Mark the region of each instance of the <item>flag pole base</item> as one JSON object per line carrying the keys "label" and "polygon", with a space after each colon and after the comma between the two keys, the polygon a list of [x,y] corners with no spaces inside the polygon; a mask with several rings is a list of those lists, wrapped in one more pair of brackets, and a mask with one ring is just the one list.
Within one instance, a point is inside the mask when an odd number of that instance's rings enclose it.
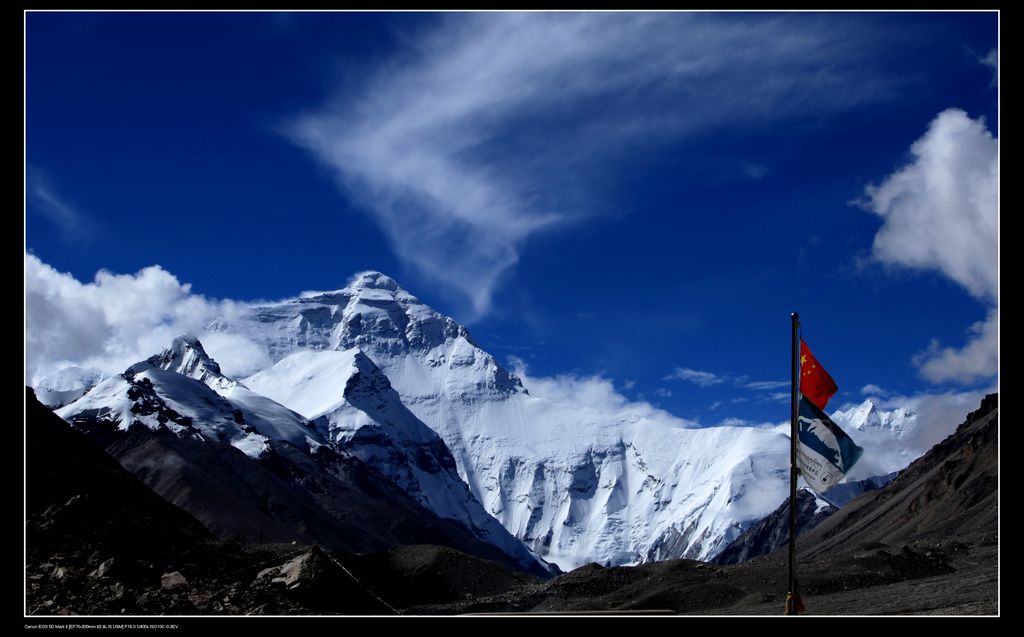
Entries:
{"label": "flag pole base", "polygon": [[796,615],[806,610],[799,595],[794,592],[788,592],[786,598],[784,615]]}

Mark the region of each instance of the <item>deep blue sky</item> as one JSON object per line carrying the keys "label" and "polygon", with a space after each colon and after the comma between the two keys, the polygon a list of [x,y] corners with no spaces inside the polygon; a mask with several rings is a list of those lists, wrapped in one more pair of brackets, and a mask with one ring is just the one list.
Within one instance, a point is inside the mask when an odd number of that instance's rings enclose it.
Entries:
{"label": "deep blue sky", "polygon": [[[873,239],[883,219],[852,203],[912,159],[910,148],[944,109],[960,108],[998,137],[997,88],[983,58],[997,47],[997,14],[944,13],[709,16],[710,25],[679,23],[678,40],[698,42],[707,29],[720,33],[741,22],[771,38],[767,71],[798,87],[761,100],[764,90],[737,68],[626,82],[591,95],[582,89],[564,100],[528,98],[489,121],[490,104],[467,115],[485,135],[452,155],[518,191],[507,200],[537,204],[522,217],[558,210],[558,223],[512,237],[517,263],[500,268],[485,300],[472,303],[456,281],[473,281],[478,263],[458,256],[464,242],[487,234],[487,223],[422,258],[455,274],[439,276],[408,255],[382,219],[403,219],[430,198],[396,197],[387,218],[373,184],[394,186],[392,173],[361,175],[357,159],[331,164],[290,132],[301,118],[315,117],[347,144],[349,121],[370,128],[391,122],[389,99],[407,99],[398,114],[409,119],[419,97],[461,89],[457,78],[441,85],[453,37],[472,52],[483,46],[458,14],[29,13],[26,20],[26,249],[60,271],[89,282],[100,268],[127,274],[156,263],[206,297],[235,299],[282,298],[306,290],[339,288],[356,270],[375,269],[388,273],[434,308],[468,323],[478,342],[504,362],[514,355],[527,362],[531,375],[604,375],[629,398],[644,398],[681,416],[711,423],[726,416],[784,421],[787,405],[743,384],[787,379],[790,311],[802,312],[805,337],[842,388],[836,403],[861,399],[860,388],[869,382],[900,394],[984,386],[993,378],[935,385],[922,378],[912,359],[935,338],[944,346],[963,346],[969,325],[985,319],[987,307],[944,274],[890,266],[871,259]],[[678,367],[711,372],[724,380],[708,388],[668,376]],[[820,38],[829,48],[823,62],[802,38]],[[838,70],[837,81],[803,93],[801,87]],[[759,42],[754,40],[736,66],[757,61]],[[463,129],[449,125],[437,129],[447,137]],[[425,149],[445,148],[445,140],[431,139]],[[630,136],[633,114],[644,132]],[[447,180],[443,196],[460,197]],[[532,78],[509,71],[510,82]]]}

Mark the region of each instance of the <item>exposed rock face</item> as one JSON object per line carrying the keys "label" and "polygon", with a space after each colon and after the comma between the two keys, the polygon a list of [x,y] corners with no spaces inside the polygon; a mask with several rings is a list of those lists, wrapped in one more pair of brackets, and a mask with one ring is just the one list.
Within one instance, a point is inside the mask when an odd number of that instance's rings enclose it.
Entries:
{"label": "exposed rock face", "polygon": [[[713,563],[725,565],[743,562],[758,556],[767,554],[789,543],[790,515],[788,498],[783,504],[771,514],[747,530],[713,559]],[[797,531],[798,537],[818,524],[838,509],[822,500],[809,490],[802,489],[797,491]]]}

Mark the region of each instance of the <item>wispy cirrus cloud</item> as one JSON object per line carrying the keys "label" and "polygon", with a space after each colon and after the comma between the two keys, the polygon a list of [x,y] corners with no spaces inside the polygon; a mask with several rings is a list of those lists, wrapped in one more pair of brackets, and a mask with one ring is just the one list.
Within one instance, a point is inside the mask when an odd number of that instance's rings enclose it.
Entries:
{"label": "wispy cirrus cloud", "polygon": [[671,373],[664,377],[664,380],[680,380],[692,383],[701,387],[708,387],[720,384],[726,381],[726,378],[717,374],[711,372],[681,367],[677,367]]}
{"label": "wispy cirrus cloud", "polygon": [[[622,171],[631,154],[727,126],[734,131],[797,116],[825,116],[890,95],[894,83],[865,53],[865,38],[880,35],[854,20],[835,21],[808,14],[767,15],[652,13],[502,13],[442,15],[431,27],[405,38],[406,48],[387,62],[371,67],[361,88],[343,93],[297,117],[284,127],[286,135],[328,167],[343,189],[368,212],[388,238],[396,254],[414,269],[468,299],[477,317],[487,313],[499,281],[517,264],[523,244],[539,233],[585,218],[607,206],[594,190],[597,183]],[[752,163],[751,179],[766,175],[770,168]]]}
{"label": "wispy cirrus cloud", "polygon": [[745,385],[748,389],[752,389],[758,391],[777,389],[790,386],[790,381],[756,381],[754,382],[750,382]]}
{"label": "wispy cirrus cloud", "polygon": [[67,242],[77,242],[88,238],[91,234],[92,220],[60,194],[54,183],[37,168],[29,167],[26,194],[27,211],[41,216],[49,221],[57,230],[59,236]]}
{"label": "wispy cirrus cloud", "polygon": [[[676,367],[671,373],[665,376],[662,380],[679,380],[691,383],[705,388],[727,383],[735,387],[769,393],[760,395],[759,400],[763,402],[767,400],[766,395],[772,400],[783,394],[771,393],[772,390],[790,387],[790,381],[750,381],[748,375],[725,373],[719,373],[683,367]],[[731,402],[744,402],[748,398],[736,398]]]}
{"label": "wispy cirrus cloud", "polygon": [[998,84],[998,50],[993,48],[983,57],[978,58],[980,63],[992,70],[992,78],[989,86],[996,87]]}

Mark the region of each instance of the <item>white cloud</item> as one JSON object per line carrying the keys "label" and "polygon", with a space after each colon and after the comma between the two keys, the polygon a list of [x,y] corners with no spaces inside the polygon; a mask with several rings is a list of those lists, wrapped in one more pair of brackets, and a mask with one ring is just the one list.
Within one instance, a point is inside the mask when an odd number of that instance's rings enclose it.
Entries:
{"label": "white cloud", "polygon": [[70,274],[58,272],[34,255],[25,254],[25,380],[33,386],[41,377],[71,365],[96,368],[107,374],[119,373],[132,364],[159,352],[176,336],[188,332],[197,333],[209,353],[229,376],[241,376],[265,360],[266,354],[240,336],[211,335],[202,330],[213,316],[232,316],[238,306],[233,301],[215,301],[191,293],[189,284],[183,284],[160,266],[147,267],[134,274],[114,274],[101,269],[90,283],[81,283]]}
{"label": "white cloud", "polygon": [[[346,81],[336,98],[292,120],[283,132],[322,162],[353,199],[363,206],[387,236],[396,254],[419,272],[468,298],[477,316],[486,312],[501,278],[517,263],[522,245],[539,232],[589,216],[603,205],[594,185],[615,171],[624,155],[728,125],[734,129],[794,116],[835,114],[863,102],[883,99],[894,85],[863,51],[867,29],[851,20],[840,22],[815,16],[616,13],[489,13],[436,15],[433,26],[403,38],[406,48],[386,63],[369,67],[361,87]],[[757,165],[749,176],[765,176],[769,168]]]}
{"label": "white cloud", "polygon": [[997,294],[997,218],[998,144],[987,129],[983,119],[973,120],[961,109],[947,109],[934,119],[925,135],[910,146],[914,161],[886,178],[880,186],[867,186],[867,207],[885,220],[873,242],[873,256],[881,262],[917,269],[937,270],[961,285],[981,301],[994,302]]}
{"label": "white cloud", "polygon": [[998,85],[998,50],[993,47],[984,58],[979,58],[979,62],[985,66],[989,67],[992,71],[992,78],[990,84],[993,88]]}
{"label": "white cloud", "polygon": [[860,393],[863,395],[867,395],[881,397],[889,396],[889,392],[878,386],[874,384],[867,384],[861,388]]}
{"label": "white cloud", "polygon": [[995,374],[998,368],[998,316],[996,310],[991,310],[986,320],[975,323],[968,330],[970,336],[967,344],[959,349],[947,347],[942,348],[936,340],[932,341],[928,349],[916,355],[913,360],[919,368],[920,374],[933,383],[954,382],[966,384],[990,378]]}
{"label": "white cloud", "polygon": [[660,397],[666,398],[672,396],[672,391],[668,389],[664,388],[658,388],[653,391],[655,396]]}
{"label": "white cloud", "polygon": [[883,218],[884,223],[873,242],[873,255],[879,262],[916,269],[937,271],[950,278],[991,309],[987,321],[972,325],[970,341],[960,349],[944,348],[933,342],[929,350],[916,356],[915,361],[924,377],[933,382],[953,381],[967,383],[993,376],[997,371],[997,329],[998,277],[997,246],[998,200],[998,142],[987,129],[983,119],[972,120],[962,109],[947,109],[934,119],[925,135],[912,144],[913,163],[899,169],[880,184],[867,186],[868,199],[863,205]]}
{"label": "white cloud", "polygon": [[217,332],[203,332],[200,338],[207,353],[218,362],[224,374],[236,378],[244,378],[268,367],[274,363],[268,353],[259,345],[242,335]]}
{"label": "white cloud", "polygon": [[783,423],[775,423],[764,421],[754,421],[742,418],[734,417],[726,417],[714,426],[750,427],[751,428],[776,431],[784,435],[788,436],[790,431],[790,423],[787,421]]}
{"label": "white cloud", "polygon": [[631,401],[616,390],[612,381],[599,375],[589,376],[581,376],[566,374],[550,377],[530,377],[526,364],[522,359],[510,357],[514,373],[519,376],[531,395],[584,409],[594,409],[623,418],[644,418],[668,423],[674,426],[689,428],[699,426],[696,421],[678,417],[645,401]]}
{"label": "white cloud", "polygon": [[904,442],[923,453],[952,433],[958,425],[962,423],[968,413],[979,408],[981,400],[985,395],[997,390],[994,387],[979,391],[934,393],[925,393],[909,397],[897,396],[880,402],[879,407],[890,409],[899,406],[907,407],[917,413],[917,424],[909,436],[905,437]]}
{"label": "white cloud", "polygon": [[745,384],[747,388],[757,390],[764,390],[777,389],[790,386],[791,382],[789,381],[757,381]]}
{"label": "white cloud", "polygon": [[695,384],[701,387],[710,387],[724,382],[724,378],[711,372],[691,369],[689,368],[677,367],[674,371],[665,377],[664,380],[681,380]]}
{"label": "white cloud", "polygon": [[58,195],[56,190],[50,181],[43,176],[39,170],[30,167],[26,192],[27,211],[38,214],[49,221],[57,230],[60,237],[69,242],[78,241],[90,237],[92,227],[91,220],[78,209],[70,204]]}

